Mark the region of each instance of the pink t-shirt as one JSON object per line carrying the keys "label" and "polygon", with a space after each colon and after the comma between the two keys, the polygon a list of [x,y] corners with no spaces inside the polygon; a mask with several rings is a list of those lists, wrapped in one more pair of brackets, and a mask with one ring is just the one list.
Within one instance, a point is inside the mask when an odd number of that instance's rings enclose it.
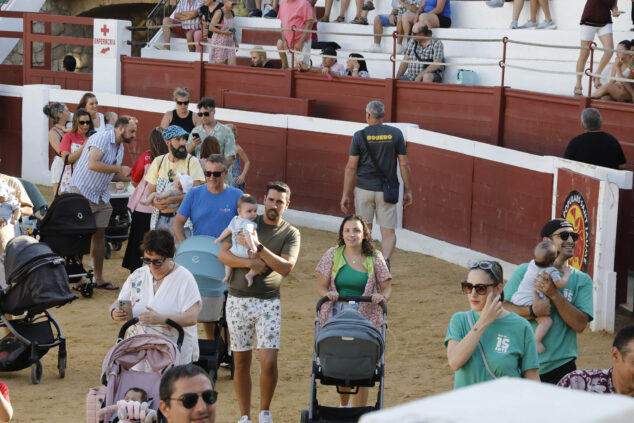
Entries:
{"label": "pink t-shirt", "polygon": [[[282,28],[291,28],[294,24],[297,29],[304,29],[306,21],[311,20],[313,16],[312,11],[312,7],[307,0],[296,0],[290,1],[286,0],[282,0],[279,6],[278,17],[281,21]],[[284,33],[284,37],[290,49],[293,48],[296,41],[300,39],[303,33],[296,30],[294,40],[293,37],[293,31],[287,30]],[[311,36],[305,39],[310,40]]]}

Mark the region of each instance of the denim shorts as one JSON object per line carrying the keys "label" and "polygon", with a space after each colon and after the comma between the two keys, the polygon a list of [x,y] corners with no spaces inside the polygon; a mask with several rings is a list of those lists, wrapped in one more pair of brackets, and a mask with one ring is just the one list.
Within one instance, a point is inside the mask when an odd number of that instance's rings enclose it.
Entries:
{"label": "denim shorts", "polygon": [[[391,27],[396,26],[395,24],[391,24],[389,20],[390,15],[388,14],[379,14],[378,16],[382,27]],[[395,18],[396,20],[396,15]]]}

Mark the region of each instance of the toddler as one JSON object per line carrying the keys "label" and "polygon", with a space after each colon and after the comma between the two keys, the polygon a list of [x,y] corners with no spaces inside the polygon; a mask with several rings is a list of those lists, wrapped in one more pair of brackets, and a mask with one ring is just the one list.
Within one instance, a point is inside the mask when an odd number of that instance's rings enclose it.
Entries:
{"label": "toddler", "polygon": [[8,224],[15,224],[19,218],[19,203],[13,194],[14,190],[8,185],[6,181],[0,179],[0,228]]}
{"label": "toddler", "polygon": [[109,421],[123,423],[132,423],[137,422],[146,423],[157,422],[157,416],[156,411],[152,410],[148,401],[147,392],[141,388],[133,387],[126,392],[123,400],[119,400],[116,404],[102,408],[96,415],[101,422],[108,413],[112,415]]}
{"label": "toddler", "polygon": [[[186,193],[192,188],[193,184],[193,178],[189,175],[179,173],[171,184],[171,188],[167,187],[163,192],[159,193],[153,192],[147,195],[145,199],[140,201],[142,204],[147,205],[151,204],[155,198],[161,199]],[[180,205],[176,203],[174,204],[170,204],[168,208],[175,208]]]}
{"label": "toddler", "polygon": [[104,114],[105,125],[105,129],[110,130],[114,129],[114,126],[118,118],[118,115],[114,112],[108,112]]}
{"label": "toddler", "polygon": [[[526,272],[516,292],[511,298],[511,302],[517,305],[526,306],[533,304],[534,294],[535,289],[534,282],[538,274],[545,273],[550,276],[557,288],[564,288],[569,280],[570,272],[570,267],[565,265],[563,276],[561,276],[559,270],[552,266],[558,255],[557,249],[553,243],[549,241],[542,241],[535,247],[534,254],[534,259],[529,264]],[[542,341],[552,325],[552,319],[549,316],[536,318],[538,325],[535,331],[535,336],[538,352],[542,354],[545,350]],[[546,298],[543,293],[537,292],[541,300]]]}
{"label": "toddler", "polygon": [[[244,194],[239,198],[237,207],[238,215],[233,218],[228,226],[214,242],[216,245],[221,242],[230,235],[232,236],[232,245],[230,251],[238,257],[249,258],[249,253],[256,254],[256,247],[252,236],[257,236],[256,232],[257,224],[253,221],[257,216],[257,201],[252,195]],[[229,266],[225,266],[225,277],[222,283],[228,283],[233,269]],[[248,287],[252,286],[255,274],[252,269],[245,276],[248,283]],[[236,236],[242,233],[249,248],[238,244]]]}

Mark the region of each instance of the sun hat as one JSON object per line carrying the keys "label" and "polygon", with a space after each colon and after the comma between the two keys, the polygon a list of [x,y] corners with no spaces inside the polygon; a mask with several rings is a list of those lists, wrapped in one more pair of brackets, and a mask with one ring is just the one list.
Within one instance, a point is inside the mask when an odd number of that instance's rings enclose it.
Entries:
{"label": "sun hat", "polygon": [[162,136],[165,141],[181,136],[187,136],[188,134],[184,129],[177,125],[170,125],[163,131]]}

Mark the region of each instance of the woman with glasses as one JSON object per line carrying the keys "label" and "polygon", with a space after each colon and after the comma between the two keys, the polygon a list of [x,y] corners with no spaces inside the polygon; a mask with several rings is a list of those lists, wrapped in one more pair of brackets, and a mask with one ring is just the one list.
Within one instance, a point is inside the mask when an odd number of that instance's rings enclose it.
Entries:
{"label": "woman with glasses", "polygon": [[[321,307],[320,314],[320,321],[321,325],[343,309],[351,307],[356,309],[368,320],[378,328],[382,326],[383,320],[382,308],[377,305],[382,301],[389,301],[392,293],[391,276],[381,252],[374,247],[370,230],[363,217],[356,215],[349,215],[343,219],[339,232],[337,246],[329,249],[322,258],[316,269],[319,275],[317,290],[321,298],[326,296],[331,300]],[[339,295],[354,296],[372,296],[372,303],[360,303],[352,304],[337,302]],[[368,396],[368,387],[359,387],[359,393],[352,396],[352,407],[362,407],[366,405]],[[348,406],[350,394],[340,394],[341,406]]]}
{"label": "woman with glasses", "polygon": [[190,272],[173,261],[176,248],[172,234],[163,228],[147,231],[140,248],[142,254],[141,259],[144,265],[132,273],[125,282],[117,299],[110,307],[110,316],[114,321],[123,322],[135,317],[139,317],[139,323],[133,330],[134,334],[143,333],[156,333],[164,335],[176,342],[178,335],[177,331],[164,323],[170,319],[183,327],[185,334],[181,352],[181,363],[185,364],[198,360],[199,354],[197,331],[197,320],[200,309],[201,299],[196,281]]}
{"label": "woman with glasses", "polygon": [[64,135],[60,144],[60,151],[62,162],[66,161],[67,165],[64,170],[59,188],[59,192],[67,192],[69,183],[72,175],[74,163],[79,159],[83,151],[84,146],[90,131],[94,130],[92,118],[90,114],[86,109],[78,108],[73,116],[73,122],[71,132]]}
{"label": "woman with glasses", "polygon": [[479,261],[470,266],[466,281],[461,283],[462,290],[467,296],[470,307],[469,311],[455,313],[451,319],[445,341],[449,365],[455,373],[454,388],[459,388],[505,376],[522,377],[539,381],[538,366],[538,357],[534,335],[530,324],[523,318],[502,308],[503,282],[503,271],[501,265],[494,261]]}
{"label": "woman with glasses", "polygon": [[194,127],[200,125],[201,120],[198,116],[188,109],[189,101],[189,93],[187,88],[176,88],[173,93],[173,98],[176,104],[176,108],[174,110],[166,112],[162,118],[160,126],[162,129],[166,129],[172,125],[176,125],[184,129],[187,133],[191,133]]}

